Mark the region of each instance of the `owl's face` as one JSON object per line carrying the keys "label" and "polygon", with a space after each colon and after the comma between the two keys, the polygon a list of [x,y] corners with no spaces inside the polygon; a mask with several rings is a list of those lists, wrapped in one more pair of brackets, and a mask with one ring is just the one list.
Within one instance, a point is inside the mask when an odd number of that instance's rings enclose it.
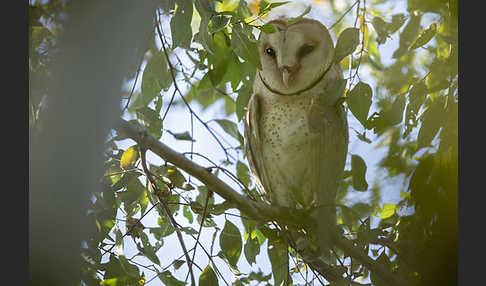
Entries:
{"label": "owl's face", "polygon": [[262,66],[261,77],[267,87],[281,94],[293,94],[305,89],[319,81],[332,63],[334,56],[334,46],[328,30],[320,22],[306,18],[295,24],[288,26],[286,22],[281,20],[275,20],[270,22],[277,28],[277,32],[267,34],[262,32],[259,37],[259,53]]}

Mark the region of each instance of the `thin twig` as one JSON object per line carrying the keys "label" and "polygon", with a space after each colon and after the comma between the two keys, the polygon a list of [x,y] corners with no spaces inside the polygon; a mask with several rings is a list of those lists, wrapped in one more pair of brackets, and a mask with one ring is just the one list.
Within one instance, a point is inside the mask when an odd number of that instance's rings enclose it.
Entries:
{"label": "thin twig", "polygon": [[336,20],[336,22],[329,27],[329,29],[333,29],[335,25],[341,21],[352,9],[356,4],[358,4],[360,0],[357,0],[353,5],[348,8],[338,20]]}
{"label": "thin twig", "polygon": [[[182,248],[183,252],[185,253],[186,259],[191,277],[191,282],[193,286],[196,285],[194,276],[192,268],[192,262],[189,257],[187,251],[182,235],[174,218],[168,206],[166,201],[162,197],[161,195],[158,195],[159,201],[163,207],[176,232],[177,236]],[[152,186],[153,189],[156,190],[156,194],[160,194],[162,192],[158,188],[150,172],[147,167],[145,155],[146,155],[146,148],[141,147],[140,153],[140,157],[142,162],[142,166],[146,176]]]}

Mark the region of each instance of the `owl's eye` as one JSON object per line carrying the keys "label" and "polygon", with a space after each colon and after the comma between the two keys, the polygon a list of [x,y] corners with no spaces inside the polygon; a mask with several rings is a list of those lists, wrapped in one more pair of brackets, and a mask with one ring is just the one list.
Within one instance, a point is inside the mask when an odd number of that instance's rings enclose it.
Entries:
{"label": "owl's eye", "polygon": [[310,53],[314,50],[315,46],[314,45],[310,45],[306,44],[308,45],[303,45],[300,49],[298,53],[300,57],[304,56]]}
{"label": "owl's eye", "polygon": [[270,48],[266,48],[265,50],[266,54],[273,57],[275,56],[275,52],[274,49],[269,47]]}

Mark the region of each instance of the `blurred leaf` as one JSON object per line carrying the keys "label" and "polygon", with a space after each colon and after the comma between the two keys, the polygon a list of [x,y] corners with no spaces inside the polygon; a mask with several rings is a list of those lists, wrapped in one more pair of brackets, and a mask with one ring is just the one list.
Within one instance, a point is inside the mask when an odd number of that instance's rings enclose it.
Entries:
{"label": "blurred leaf", "polygon": [[[212,35],[209,31],[209,29],[210,15],[205,13],[201,14],[201,18],[199,31],[194,37],[194,39],[202,45],[206,51],[213,55],[215,54],[214,50],[213,39]],[[195,2],[198,3],[198,1]]]}
{"label": "blurred leaf", "polygon": [[260,10],[258,14],[260,16],[261,16],[267,13],[274,8],[284,5],[290,2],[291,1],[279,2],[275,2],[269,3],[263,0],[259,2]]}
{"label": "blurred leaf", "polygon": [[208,55],[208,63],[210,68],[208,72],[209,77],[211,81],[213,87],[217,87],[224,77],[228,69],[229,62],[229,58],[231,51],[229,43],[227,43],[225,34],[222,32],[218,32],[213,35],[213,43],[214,47],[215,55]]}
{"label": "blurred leaf", "polygon": [[193,216],[191,210],[190,212],[190,207],[186,205],[184,205],[183,210],[183,214],[188,220],[191,225],[193,222]]}
{"label": "blurred leaf", "polygon": [[378,35],[376,42],[379,44],[384,44],[389,36],[388,23],[386,22],[381,18],[377,16],[375,16],[372,20],[372,25]]}
{"label": "blurred leaf", "polygon": [[435,35],[437,31],[436,24],[434,23],[430,25],[428,29],[421,31],[418,36],[412,44],[410,48],[412,50],[421,47],[429,42]]}
{"label": "blurred leaf", "polygon": [[168,286],[180,286],[187,285],[187,283],[180,281],[173,276],[169,270],[162,272],[158,272],[158,276],[161,282]]}
{"label": "blurred leaf", "polygon": [[417,139],[418,148],[429,146],[431,142],[434,138],[441,127],[443,110],[440,104],[440,100],[436,100],[423,114],[421,120],[422,124],[419,131]]}
{"label": "blurred leaf", "polygon": [[406,102],[406,96],[402,94],[403,95],[398,95],[395,99],[391,107],[391,108],[387,113],[387,124],[390,125],[395,125],[401,123],[403,118],[403,114]]}
{"label": "blurred leaf", "polygon": [[337,63],[341,61],[345,57],[353,53],[356,48],[359,44],[359,28],[347,28],[340,34],[336,44],[335,53],[335,62]]}
{"label": "blurred leaf", "polygon": [[412,14],[407,24],[400,34],[399,47],[393,52],[392,58],[397,59],[403,56],[409,49],[409,47],[419,32],[421,19],[421,14],[418,15]]}
{"label": "blurred leaf", "polygon": [[144,232],[140,232],[140,237],[142,241],[143,247],[143,251],[142,251],[145,257],[147,257],[149,260],[158,265],[160,265],[160,262],[156,254],[153,246],[151,245],[147,236]]}
{"label": "blurred leaf", "polygon": [[360,191],[365,191],[368,189],[368,185],[366,181],[366,168],[367,170],[366,164],[362,158],[360,156],[356,155],[352,155],[351,161],[352,173],[352,184],[354,189]]}
{"label": "blurred leaf", "polygon": [[215,286],[219,285],[218,282],[217,276],[216,275],[210,266],[211,265],[207,265],[207,266],[203,271],[199,277],[199,286]]}
{"label": "blurred leaf", "polygon": [[268,250],[267,248],[269,258],[272,266],[272,270],[274,281],[274,285],[276,286],[284,285],[287,280],[288,274],[288,253],[287,244],[280,240],[276,241],[277,240],[269,240],[268,245]]}
{"label": "blurred leaf", "polygon": [[253,238],[249,236],[246,241],[244,248],[244,253],[248,263],[251,265],[256,262],[256,257],[260,252],[260,245],[257,238]]}
{"label": "blurred leaf", "polygon": [[143,72],[141,87],[142,92],[139,96],[137,102],[137,106],[132,106],[132,108],[144,107],[148,105],[155,97],[155,96],[159,94],[161,90],[169,87],[172,81],[169,70],[165,55],[163,51],[156,51],[148,61]]}
{"label": "blurred leaf", "polygon": [[134,165],[138,159],[139,154],[138,151],[137,145],[133,145],[124,151],[120,161],[120,167],[125,170],[133,168]]}
{"label": "blurred leaf", "polygon": [[243,138],[239,132],[236,123],[226,119],[215,119],[214,121],[218,123],[223,130],[241,143],[243,142]]}
{"label": "blurred leaf", "polygon": [[230,264],[236,267],[236,265],[240,257],[242,249],[242,242],[241,235],[237,227],[230,221],[226,219],[225,225],[220,235],[220,246],[222,251],[228,260]]}
{"label": "blurred leaf", "polygon": [[244,31],[242,24],[234,24],[232,27],[231,41],[231,45],[238,56],[247,61],[260,70],[262,68],[261,65],[257,45],[255,41],[250,40]]}
{"label": "blurred leaf", "polygon": [[347,93],[346,101],[350,109],[353,114],[361,123],[365,127],[367,127],[367,118],[368,114],[372,101],[372,91],[371,87],[367,84],[360,81],[352,90]]}
{"label": "blurred leaf", "polygon": [[238,179],[243,183],[245,187],[249,187],[251,180],[248,167],[240,161],[238,161],[236,165],[237,175]]}
{"label": "blurred leaf", "polygon": [[305,10],[299,16],[292,18],[291,18],[287,21],[287,25],[290,26],[297,23],[301,21],[304,16],[308,14],[311,10],[312,6],[310,5],[308,6],[307,6]]}
{"label": "blurred leaf", "polygon": [[396,209],[396,205],[394,204],[388,203],[384,203],[380,213],[380,217],[381,219],[385,219],[390,217],[394,214]]}
{"label": "blurred leaf", "polygon": [[215,33],[224,29],[229,23],[231,19],[232,18],[224,15],[216,15],[212,17],[211,20],[212,26],[211,24],[210,31],[211,33]]}
{"label": "blurred leaf", "polygon": [[136,108],[136,112],[137,122],[155,138],[158,139],[162,136],[163,123],[160,117],[160,114],[150,108],[146,107],[142,107],[137,109]]}
{"label": "blurred leaf", "polygon": [[244,109],[247,107],[249,100],[251,96],[252,89],[249,83],[245,81],[238,91],[238,96],[236,100],[236,113],[238,120],[241,120],[245,114],[246,110]]}
{"label": "blurred leaf", "polygon": [[268,23],[261,26],[256,27],[261,30],[263,32],[267,34],[271,34],[272,33],[277,32],[277,30],[273,24],[269,23]]}
{"label": "blurred leaf", "polygon": [[186,131],[182,133],[174,133],[168,130],[166,130],[166,132],[174,136],[175,139],[180,140],[191,141],[195,142],[195,140],[193,139],[188,131]]}
{"label": "blurred leaf", "polygon": [[396,32],[396,31],[400,29],[406,21],[407,17],[403,14],[395,14],[393,15],[392,16],[392,21],[388,28],[389,29],[389,33],[392,34]]}
{"label": "blurred leaf", "polygon": [[173,264],[175,269],[177,270],[178,269],[187,261],[181,260],[175,260]]}
{"label": "blurred leaf", "polygon": [[175,15],[171,18],[170,25],[172,36],[173,48],[178,47],[189,48],[192,38],[192,33],[191,24],[193,13],[193,4],[191,0],[178,0],[177,5],[178,3],[177,9]]}

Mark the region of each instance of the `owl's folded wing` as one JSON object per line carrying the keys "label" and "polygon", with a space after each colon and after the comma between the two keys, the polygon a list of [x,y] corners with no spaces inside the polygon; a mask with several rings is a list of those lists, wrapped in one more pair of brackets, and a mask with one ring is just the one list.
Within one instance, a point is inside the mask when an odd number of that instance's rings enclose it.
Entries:
{"label": "owl's folded wing", "polygon": [[253,94],[250,98],[246,115],[244,132],[245,144],[249,166],[255,180],[257,187],[257,189],[266,201],[269,201],[270,192],[269,188],[270,188],[267,174],[264,166],[261,146],[263,145],[261,141],[259,126],[261,112],[259,98],[257,94]]}

